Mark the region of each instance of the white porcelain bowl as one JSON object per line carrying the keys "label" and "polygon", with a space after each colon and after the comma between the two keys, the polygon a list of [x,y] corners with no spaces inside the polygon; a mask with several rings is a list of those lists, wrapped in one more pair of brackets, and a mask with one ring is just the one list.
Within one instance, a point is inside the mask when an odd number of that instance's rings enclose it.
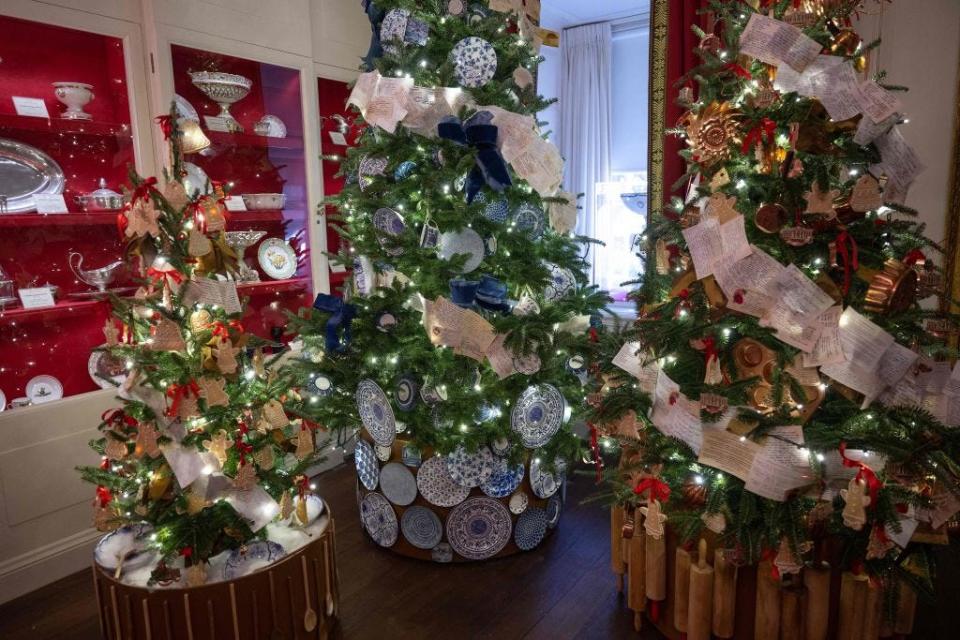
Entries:
{"label": "white porcelain bowl", "polygon": [[241,196],[247,209],[250,210],[278,210],[284,208],[286,197],[284,193],[261,193],[259,194],[244,194]]}

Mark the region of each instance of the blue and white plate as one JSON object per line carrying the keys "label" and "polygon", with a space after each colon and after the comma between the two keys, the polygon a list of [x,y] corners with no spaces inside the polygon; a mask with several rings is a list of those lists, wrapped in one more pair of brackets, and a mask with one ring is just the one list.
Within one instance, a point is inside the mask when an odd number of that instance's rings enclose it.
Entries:
{"label": "blue and white plate", "polygon": [[226,562],[223,567],[223,580],[228,580],[247,575],[276,562],[287,554],[284,548],[276,542],[260,540],[246,545],[240,548],[231,551]]}
{"label": "blue and white plate", "polygon": [[470,273],[478,268],[486,254],[486,246],[484,240],[477,232],[470,228],[464,228],[458,231],[441,233],[438,243],[438,254],[441,259],[448,260],[461,255],[467,256],[463,266],[459,269],[459,273]]}
{"label": "blue and white plate", "polygon": [[396,240],[398,236],[402,235],[406,228],[403,217],[395,210],[388,208],[380,208],[375,213],[372,219],[373,225],[378,231],[378,241],[382,247],[389,256],[398,256],[404,254],[404,247],[396,245]]}
{"label": "blue and white plate", "polygon": [[414,173],[417,167],[416,163],[409,161],[404,161],[395,169],[394,176],[395,180],[399,182],[404,180]]}
{"label": "blue and white plate", "polygon": [[485,497],[473,497],[452,509],[448,516],[446,524],[447,539],[454,550],[466,559],[481,560],[492,557],[502,550],[510,540],[512,525],[510,513],[500,501]]}
{"label": "blue and white plate", "polygon": [[416,407],[419,395],[419,385],[416,379],[411,375],[404,375],[396,383],[394,396],[398,407],[401,411],[406,412],[412,411]]}
{"label": "blue and white plate", "polygon": [[554,264],[550,264],[551,275],[550,280],[543,291],[545,300],[552,302],[562,299],[574,291],[576,287],[576,280],[574,274],[570,270]]}
{"label": "blue and white plate", "polygon": [[[510,211],[508,201],[504,198],[497,198],[492,201],[487,203],[483,213],[484,217],[493,222],[501,224],[506,222],[509,217]],[[487,198],[481,193],[477,200]]]}
{"label": "blue and white plate", "polygon": [[367,296],[371,294],[374,288],[375,284],[376,273],[372,261],[366,256],[359,256],[353,260],[353,275],[354,283],[357,293],[362,296]]}
{"label": "blue and white plate", "polygon": [[373,448],[366,440],[358,439],[355,448],[355,463],[359,479],[362,485],[368,490],[373,490],[378,486],[379,473],[379,469],[375,453]]}
{"label": "blue and white plate", "polygon": [[495,468],[495,458],[487,446],[482,446],[475,452],[470,452],[462,445],[446,456],[447,469],[452,480],[457,484],[466,488],[477,487],[490,478]]}
{"label": "blue and white plate", "polygon": [[390,460],[392,453],[392,446],[377,445],[375,448],[375,451],[377,459],[382,462],[386,462]]}
{"label": "blue and white plate", "polygon": [[524,463],[512,465],[506,458],[495,457],[494,462],[494,469],[489,478],[481,483],[481,490],[487,495],[493,498],[504,498],[510,495],[520,486],[525,474]]}
{"label": "blue and white plate", "polygon": [[431,558],[438,563],[451,563],[453,558],[453,554],[451,546],[445,542],[441,542],[432,549]]}
{"label": "blue and white plate", "polygon": [[146,565],[154,558],[155,554],[149,547],[150,542],[149,537],[154,530],[151,525],[143,523],[123,526],[109,533],[99,540],[94,550],[94,557],[97,564],[108,571],[114,571],[121,562],[125,571],[136,569]]}
{"label": "blue and white plate", "polygon": [[511,444],[508,438],[502,436],[497,438],[490,443],[490,447],[493,453],[498,456],[504,456],[508,455],[511,449]]}
{"label": "blue and white plate", "polygon": [[547,523],[548,527],[552,529],[558,524],[562,510],[562,500],[559,494],[555,494],[549,498],[546,507]]}
{"label": "blue and white plate", "polygon": [[427,42],[429,34],[429,27],[427,23],[417,18],[412,17],[408,20],[404,37],[405,42],[423,47]]}
{"label": "blue and white plate", "polygon": [[385,16],[381,24],[380,37],[384,50],[390,53],[395,54],[399,52],[399,47],[395,44],[404,40],[410,15],[409,11],[405,9],[392,9]]}
{"label": "blue and white plate", "polygon": [[478,37],[467,37],[456,44],[451,53],[454,64],[456,77],[460,85],[467,88],[480,88],[492,80],[496,72],[498,63],[497,56],[494,48],[489,42]]}
{"label": "blue and white plate", "polygon": [[[397,461],[383,465],[380,471],[380,489],[383,494],[391,503],[402,506],[410,505],[417,498],[417,483],[415,477],[407,467]],[[431,543],[430,547],[435,546]]]}
{"label": "blue and white plate", "polygon": [[469,488],[463,487],[454,482],[449,473],[446,459],[441,456],[433,456],[423,461],[417,472],[417,486],[421,495],[431,504],[441,507],[452,507],[461,503],[467,498],[470,492]]}
{"label": "blue and white plate", "polygon": [[534,458],[530,463],[530,468],[529,483],[534,494],[541,499],[546,499],[554,495],[560,487],[561,483],[557,476],[558,474],[562,475],[562,468],[557,466],[557,474],[547,471],[543,466],[543,462],[538,458]]}
{"label": "blue and white plate", "polygon": [[529,498],[526,493],[522,491],[518,491],[511,496],[508,504],[510,512],[516,515],[522,514],[529,506]]}
{"label": "blue and white plate", "polygon": [[555,435],[562,425],[566,406],[565,399],[557,388],[547,383],[527,387],[515,403],[511,416],[511,424],[514,431],[519,435],[522,442],[527,448],[535,448],[545,445]]}
{"label": "blue and white plate", "polygon": [[384,496],[375,492],[366,494],[360,503],[361,519],[366,531],[377,544],[384,547],[391,547],[396,543],[399,533],[399,528],[397,518],[393,508]]}
{"label": "blue and white plate", "polygon": [[513,217],[513,223],[517,230],[525,234],[530,240],[537,240],[541,238],[545,231],[547,223],[546,215],[543,210],[531,203],[523,203],[514,210]]}
{"label": "blue and white plate", "polygon": [[357,384],[356,401],[359,414],[364,425],[376,444],[387,446],[392,445],[396,435],[396,422],[394,413],[388,398],[378,384],[374,380],[366,379]]}
{"label": "blue and white plate", "polygon": [[358,173],[359,185],[362,192],[373,183],[376,176],[383,176],[388,165],[388,158],[366,156],[362,159],[358,168]]}
{"label": "blue and white plate", "polygon": [[441,541],[443,534],[443,526],[437,515],[431,510],[424,506],[412,506],[405,510],[401,518],[401,531],[408,542],[415,547],[427,550],[435,548]]}
{"label": "blue and white plate", "polygon": [[422,459],[419,449],[415,445],[410,444],[403,446],[402,453],[402,463],[408,467],[417,468],[421,465]]}
{"label": "blue and white plate", "polygon": [[514,540],[518,548],[524,551],[528,551],[533,549],[539,545],[545,537],[548,525],[548,518],[545,510],[537,507],[532,507],[523,512],[517,520],[514,532]]}

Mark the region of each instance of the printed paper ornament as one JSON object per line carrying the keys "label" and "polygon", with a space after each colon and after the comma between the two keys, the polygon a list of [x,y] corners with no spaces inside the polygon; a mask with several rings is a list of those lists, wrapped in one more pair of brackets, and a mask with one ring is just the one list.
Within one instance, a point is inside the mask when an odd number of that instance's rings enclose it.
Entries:
{"label": "printed paper ornament", "polygon": [[298,460],[303,460],[308,458],[314,454],[315,447],[311,430],[306,427],[301,428],[296,437],[297,439],[295,454]]}
{"label": "printed paper ornament", "polygon": [[817,183],[814,183],[813,188],[805,194],[804,198],[807,204],[805,213],[813,215],[825,215],[831,218],[836,216],[832,202],[839,196],[839,191],[835,189],[831,189],[827,191],[822,191]]}
{"label": "printed paper ornament", "polygon": [[134,454],[138,459],[145,455],[151,458],[157,458],[161,453],[157,441],[159,434],[155,425],[150,422],[144,422],[139,424],[137,437],[135,443],[135,449]]}
{"label": "printed paper ornament", "polygon": [[254,461],[260,469],[267,470],[273,469],[275,462],[275,457],[272,445],[267,445],[258,450],[254,455]]}
{"label": "printed paper ornament", "polygon": [[253,488],[257,482],[257,477],[253,466],[249,464],[244,464],[239,467],[233,481],[234,488],[240,491],[247,491]]}
{"label": "printed paper ornament", "polygon": [[850,197],[850,205],[853,211],[861,213],[878,209],[883,205],[882,189],[878,180],[869,174],[864,174],[856,182]]}
{"label": "printed paper ornament", "polygon": [[126,214],[127,224],[125,231],[125,235],[129,238],[139,238],[148,235],[158,238],[160,234],[158,223],[158,219],[160,215],[160,211],[155,208],[152,201],[148,200],[139,200],[130,209]]}
{"label": "printed paper ornament", "polygon": [[669,518],[661,510],[661,505],[659,501],[653,499],[649,501],[648,506],[640,507],[639,510],[644,516],[644,528],[647,535],[659,540],[664,535],[664,529],[663,524]]}
{"label": "printed paper ornament", "polygon": [[233,347],[233,343],[228,340],[219,343],[216,349],[215,355],[217,367],[222,373],[227,375],[235,373],[238,368],[238,363],[236,357],[240,350],[239,348]]}
{"label": "printed paper ornament", "polygon": [[865,482],[852,478],[849,483],[847,489],[841,489],[840,494],[845,503],[842,513],[844,525],[857,531],[862,529],[867,520],[866,513],[866,507],[870,506],[871,502],[871,498],[867,493],[867,488]]}
{"label": "printed paper ornament", "polygon": [[294,510],[293,502],[289,492],[284,491],[280,501],[280,518],[284,520],[290,517]]}
{"label": "printed paper ornament", "polygon": [[188,254],[195,257],[201,257],[207,255],[214,249],[211,241],[204,233],[194,227],[190,231],[188,237]]}
{"label": "printed paper ornament", "polygon": [[198,384],[201,390],[201,396],[205,399],[207,407],[222,406],[227,406],[229,403],[229,397],[225,390],[226,381],[222,378],[218,378],[204,377],[199,380]]}
{"label": "printed paper ornament", "polygon": [[162,351],[184,351],[186,348],[186,344],[183,338],[179,327],[177,323],[165,317],[161,317],[149,342],[148,345],[151,350]]}
{"label": "printed paper ornament", "polygon": [[263,417],[275,428],[282,428],[287,426],[290,422],[280,401],[273,399],[266,403],[263,407]]}
{"label": "printed paper ornament", "polygon": [[202,442],[202,447],[216,457],[221,465],[227,460],[227,449],[233,446],[233,443],[225,430],[221,429],[211,436],[211,438]]}
{"label": "printed paper ornament", "polygon": [[803,567],[803,564],[794,552],[787,538],[783,537],[781,540],[777,555],[774,560],[774,564],[782,575],[799,574]]}
{"label": "printed paper ornament", "polygon": [[183,210],[190,201],[183,184],[178,181],[172,180],[166,183],[162,191],[162,195],[175,210]]}

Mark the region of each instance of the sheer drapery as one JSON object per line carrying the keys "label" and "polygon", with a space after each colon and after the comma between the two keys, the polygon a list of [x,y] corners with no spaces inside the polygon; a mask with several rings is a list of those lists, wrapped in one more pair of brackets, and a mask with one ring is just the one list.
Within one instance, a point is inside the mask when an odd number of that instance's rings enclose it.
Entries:
{"label": "sheer drapery", "polygon": [[[608,182],[610,173],[612,106],[612,29],[610,23],[597,23],[564,30],[562,38],[562,76],[560,88],[561,121],[559,131],[559,146],[566,160],[565,189],[572,193],[583,193],[582,211],[576,232],[596,238],[603,222],[598,219],[598,184]],[[591,256],[593,282],[603,286],[597,279],[604,273],[601,253]]]}

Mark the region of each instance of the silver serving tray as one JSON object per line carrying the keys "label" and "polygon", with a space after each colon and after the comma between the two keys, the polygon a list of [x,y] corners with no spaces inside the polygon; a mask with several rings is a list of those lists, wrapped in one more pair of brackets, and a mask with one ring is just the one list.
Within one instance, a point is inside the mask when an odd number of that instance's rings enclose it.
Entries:
{"label": "silver serving tray", "polygon": [[42,151],[24,143],[9,139],[0,138],[0,197],[7,199],[3,210],[7,213],[19,213],[31,211],[36,208],[33,196],[39,194],[63,194],[65,183],[63,170],[52,158]]}

